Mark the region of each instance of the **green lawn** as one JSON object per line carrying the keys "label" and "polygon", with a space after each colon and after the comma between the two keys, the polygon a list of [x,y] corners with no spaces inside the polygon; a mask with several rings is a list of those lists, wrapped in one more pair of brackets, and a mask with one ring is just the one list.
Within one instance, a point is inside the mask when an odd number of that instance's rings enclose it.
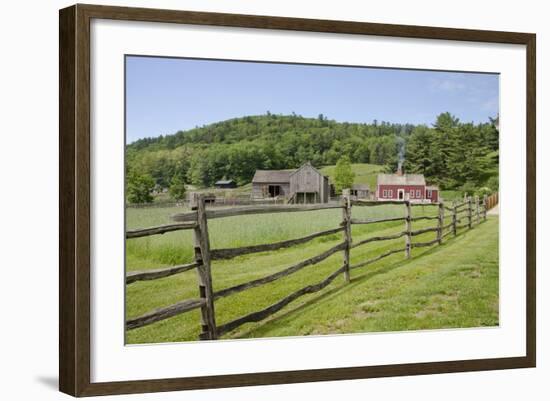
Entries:
{"label": "green lawn", "polygon": [[457,190],[441,190],[440,196],[444,201],[445,203],[455,201],[455,200],[459,201],[463,200],[464,196],[464,192]]}
{"label": "green lawn", "polygon": [[[302,297],[265,321],[242,326],[223,338],[265,337],[458,327],[493,326],[498,324],[498,218],[493,217],[470,231],[462,230],[456,238],[448,237],[443,247],[413,248],[413,258],[405,262],[403,253],[393,255],[374,264],[352,271],[352,282],[346,286],[340,277],[320,292]],[[212,249],[263,243],[298,237],[320,230],[336,227],[341,220],[341,213],[338,209],[314,212],[243,216],[209,221]],[[322,252],[341,241],[341,233],[289,249],[244,256],[230,260],[214,262],[212,268],[214,290],[218,290],[270,274]],[[339,252],[322,262],[269,284],[226,297],[215,302],[217,323],[222,324],[248,313],[261,309],[306,285],[317,283],[341,266],[343,255]],[[196,272],[189,272],[153,281],[137,282],[127,286],[126,317],[135,317],[149,311],[198,295]],[[187,262],[192,259],[192,238],[190,232],[175,232],[157,236],[127,241],[127,270],[140,270]],[[140,343],[196,340],[199,334],[200,312],[196,310],[127,333],[127,343]],[[168,222],[170,214],[183,211],[176,208],[127,209],[128,228],[144,227]],[[404,247],[404,238],[395,240],[371,243],[352,250],[352,264],[379,255],[382,251]],[[375,235],[394,233],[403,229],[403,223],[383,223],[385,224],[353,226],[353,237],[355,241]],[[354,207],[354,217],[375,217],[403,215],[403,206]],[[414,214],[435,213],[436,207],[413,207]],[[434,239],[434,232],[414,237],[415,243]],[[433,221],[413,222],[413,229],[434,225]]]}
{"label": "green lawn", "polygon": [[[377,175],[384,172],[385,166],[363,163],[358,163],[356,164],[352,164],[352,169],[355,174],[354,184],[368,184],[372,192],[376,190]],[[320,169],[321,172],[326,175],[334,182],[335,166],[327,166]]]}

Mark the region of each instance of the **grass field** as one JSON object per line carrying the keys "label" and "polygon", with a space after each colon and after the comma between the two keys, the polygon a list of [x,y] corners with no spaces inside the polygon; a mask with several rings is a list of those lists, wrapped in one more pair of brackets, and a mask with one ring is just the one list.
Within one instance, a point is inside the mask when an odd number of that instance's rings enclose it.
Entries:
{"label": "grass field", "polygon": [[[352,171],[355,173],[354,184],[368,184],[372,192],[376,189],[376,184],[377,174],[385,172],[385,166],[371,164],[361,163],[356,164],[352,164]],[[335,166],[327,166],[320,169],[321,172],[326,175],[334,182]]]}
{"label": "grass field", "polygon": [[[492,217],[470,231],[462,230],[456,238],[449,237],[443,246],[413,249],[413,258],[405,262],[403,253],[393,255],[367,267],[352,271],[352,282],[345,286],[343,278],[338,278],[323,291],[300,298],[265,321],[242,326],[223,338],[244,338],[463,327],[498,326],[498,217]],[[341,210],[328,210],[313,212],[242,216],[208,221],[212,248],[225,248],[264,243],[299,237],[313,232],[336,227],[341,220]],[[214,291],[270,274],[315,255],[337,244],[343,238],[340,233],[289,249],[243,256],[231,260],[214,262],[212,268]],[[305,285],[317,283],[341,266],[343,255],[339,252],[322,262],[269,284],[215,301],[217,324],[222,324],[248,313],[264,308]],[[127,270],[143,270],[192,261],[192,233],[185,231],[127,241]],[[138,282],[127,286],[126,311],[128,318],[198,295],[196,272],[189,272],[153,281]],[[142,343],[196,340],[199,334],[200,312],[196,310],[127,333],[127,343]],[[153,208],[149,209],[127,209],[127,228],[144,227],[167,223],[171,214],[181,212],[182,208]],[[352,250],[352,264],[379,255],[382,251],[404,247],[404,238],[372,243]],[[371,236],[394,233],[403,229],[402,223],[353,226],[353,240],[357,241]],[[352,216],[361,218],[404,215],[403,206],[354,207]],[[414,214],[434,214],[436,207],[413,207]],[[434,232],[414,237],[414,243],[434,239]],[[434,225],[433,221],[413,223],[413,229]]]}

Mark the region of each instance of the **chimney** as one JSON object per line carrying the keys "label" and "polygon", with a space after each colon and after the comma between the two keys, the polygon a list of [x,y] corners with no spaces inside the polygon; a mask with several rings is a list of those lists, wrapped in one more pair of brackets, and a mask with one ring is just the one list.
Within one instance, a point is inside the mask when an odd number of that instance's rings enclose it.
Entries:
{"label": "chimney", "polygon": [[396,173],[398,176],[402,176],[403,174],[402,165],[402,161],[399,161],[398,164]]}

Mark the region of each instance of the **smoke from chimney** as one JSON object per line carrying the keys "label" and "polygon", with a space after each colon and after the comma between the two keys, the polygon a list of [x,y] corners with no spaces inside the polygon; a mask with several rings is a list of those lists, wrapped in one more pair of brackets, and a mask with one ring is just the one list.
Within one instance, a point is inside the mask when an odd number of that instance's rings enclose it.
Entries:
{"label": "smoke from chimney", "polygon": [[403,163],[405,159],[405,140],[401,137],[397,137],[397,153],[398,151],[397,157],[398,161],[397,166],[397,175],[403,175]]}

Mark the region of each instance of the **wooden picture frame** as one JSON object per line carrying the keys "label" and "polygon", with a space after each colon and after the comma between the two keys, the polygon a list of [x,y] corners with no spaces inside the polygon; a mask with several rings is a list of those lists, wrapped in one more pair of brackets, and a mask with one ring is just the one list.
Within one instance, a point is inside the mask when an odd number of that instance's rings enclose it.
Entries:
{"label": "wooden picture frame", "polygon": [[[536,97],[535,88],[536,61],[535,57],[536,39],[535,34],[352,22],[166,10],[86,5],[79,4],[60,10],[59,22],[60,34],[60,99],[59,108],[60,140],[59,144],[60,162],[59,222],[60,226],[59,349],[59,391],[75,396],[84,396],[165,391],[353,379],[534,367],[536,362],[536,280],[535,257],[536,236],[535,145]],[[526,45],[527,98],[526,139],[527,143],[526,242],[526,356],[437,362],[254,373],[95,383],[90,380],[91,347],[90,320],[90,128],[90,20],[101,19],[198,25],[381,36]]]}

